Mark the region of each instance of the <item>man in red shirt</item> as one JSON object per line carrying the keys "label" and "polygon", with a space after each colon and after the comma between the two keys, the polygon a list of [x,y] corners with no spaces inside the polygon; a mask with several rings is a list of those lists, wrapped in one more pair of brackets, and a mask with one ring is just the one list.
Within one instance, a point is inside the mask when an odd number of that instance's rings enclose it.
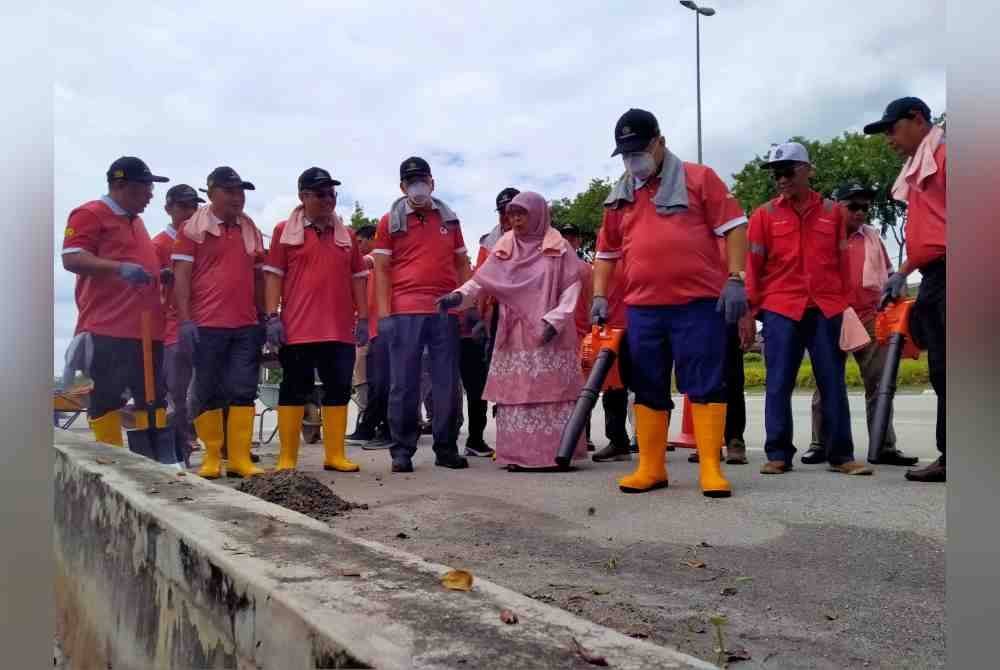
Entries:
{"label": "man in red shirt", "polygon": [[306,402],[313,397],[316,373],[323,385],[322,431],[325,451],[324,470],[358,472],[359,466],[345,457],[345,433],[357,345],[366,346],[369,337],[366,280],[369,273],[353,235],[336,213],[336,186],[341,184],[322,168],[312,167],[303,172],[298,179],[300,205],[293,210],[288,219],[275,227],[267,260],[263,268],[266,275],[265,304],[267,312],[267,341],[278,353],[283,372],[279,391],[278,424],[280,447],[277,470],[295,469]]}
{"label": "man in red shirt", "polygon": [[893,198],[907,203],[906,251],[908,256],[900,269],[889,278],[883,294],[886,299],[898,299],[906,294],[906,277],[915,270],[920,270],[922,277],[910,322],[910,328],[915,341],[927,349],[930,380],[937,396],[936,443],[941,456],[931,465],[905,473],[907,480],[925,482],[942,482],[946,480],[946,404],[945,400],[946,304],[946,181],[946,140],[943,128],[932,124],[930,108],[920,98],[906,97],[890,102],[881,120],[864,126],[865,134],[885,133],[891,147],[907,159],[892,190]]}
{"label": "man in red shirt", "polygon": [[[108,194],[75,208],[69,215],[65,232],[62,254],[63,268],[77,275],[75,295],[78,314],[75,336],[91,340],[93,353],[88,372],[94,383],[88,413],[91,428],[97,441],[121,447],[123,443],[119,410],[124,404],[123,395],[126,389],[131,390],[137,410],[146,406],[141,339],[141,313],[151,312],[156,403],[155,422],[158,427],[166,426],[162,367],[163,345],[163,311],[160,301],[159,264],[156,250],[139,215],[151,201],[154,183],[169,181],[166,177],[155,176],[140,158],[122,157],[112,163],[107,172]],[[148,428],[147,412],[136,411],[135,420],[136,429]]]}
{"label": "man in red shirt", "polygon": [[469,264],[458,218],[447,204],[432,196],[434,182],[428,162],[418,157],[409,157],[400,165],[400,188],[405,196],[396,200],[378,224],[374,252],[376,289],[379,308],[379,334],[388,338],[391,380],[388,412],[393,443],[391,448],[393,472],[413,472],[412,457],[416,450],[419,431],[420,378],[422,351],[429,348],[434,403],[433,426],[435,465],[455,469],[468,468],[468,461],[458,454],[457,402],[459,332],[456,315],[440,316],[435,302],[437,297],[452,292],[467,279]]}
{"label": "man in red shirt", "polygon": [[[724,371],[726,323],[735,323],[748,309],[743,277],[745,255],[746,215],[717,174],[706,166],[681,161],[668,150],[655,116],[646,110],[630,109],[615,123],[615,155],[622,154],[626,170],[606,199],[603,222],[597,241],[592,322],[603,323],[609,319],[609,281],[618,262],[624,263],[627,339],[630,361],[630,383],[636,394],[636,428],[639,446],[639,463],[635,472],[619,480],[621,491],[635,493],[666,487],[665,447],[668,419],[671,370],[676,363],[677,387],[692,400],[702,491],[708,497],[730,497],[732,488],[721,472],[720,455],[726,412]],[[725,236],[729,253],[729,276],[723,267],[716,239]]]}
{"label": "man in red shirt", "polygon": [[260,320],[263,313],[263,283],[261,272],[264,248],[261,233],[244,211],[246,190],[254,190],[254,184],[243,180],[231,167],[223,166],[212,171],[207,178],[208,205],[202,207],[181,227],[173,251],[175,297],[178,317],[178,343],[180,351],[192,356],[195,373],[193,391],[197,405],[194,423],[197,435],[205,445],[205,455],[198,475],[211,479],[221,477],[221,450],[225,441],[228,455],[227,476],[247,477],[264,472],[253,464],[250,453],[261,349],[263,342]]}
{"label": "man in red shirt", "polygon": [[[848,241],[847,255],[850,268],[848,304],[855,312],[873,340],[865,347],[853,352],[864,384],[867,422],[870,433],[877,397],[878,385],[886,362],[887,348],[875,340],[875,319],[882,289],[892,268],[888,254],[877,231],[867,223],[869,211],[875,196],[875,191],[857,182],[851,182],[840,187],[834,195],[846,212]],[[826,461],[825,441],[822,434],[823,418],[821,394],[817,388],[812,398],[812,445],[802,457],[803,463],[821,463]],[[892,423],[892,410],[890,406],[889,423],[877,462],[888,465],[911,466],[918,462],[919,458],[906,456],[896,448],[896,437]]]}
{"label": "man in red shirt", "polygon": [[848,305],[850,266],[847,259],[847,237],[844,210],[811,189],[809,181],[814,171],[805,147],[796,141],[776,146],[763,167],[771,171],[779,196],[755,210],[750,219],[747,285],[750,302],[763,324],[766,376],[765,419],[767,463],[761,468],[761,474],[782,474],[792,469],[794,452],[791,398],[804,353],[808,349],[813,372],[822,397],[827,460],[832,471],[853,475],[871,475],[873,470],[854,460],[845,375],[845,355],[839,345],[843,314]]}
{"label": "man in red shirt", "polygon": [[180,226],[194,214],[200,204],[205,202],[192,187],[186,184],[179,184],[170,188],[166,194],[165,210],[171,219],[166,228],[152,239],[159,258],[162,289],[162,301],[165,307],[164,367],[168,398],[173,408],[173,419],[177,445],[183,449],[186,463],[190,453],[197,444],[195,432],[189,415],[188,390],[191,382],[193,365],[190,355],[180,352],[177,342],[177,316],[173,288],[173,274],[171,256]]}

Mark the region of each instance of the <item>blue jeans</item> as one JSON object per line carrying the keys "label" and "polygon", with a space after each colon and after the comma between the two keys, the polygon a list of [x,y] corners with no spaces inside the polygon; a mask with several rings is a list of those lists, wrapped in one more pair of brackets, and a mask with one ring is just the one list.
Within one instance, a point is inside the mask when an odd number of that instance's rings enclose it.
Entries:
{"label": "blue jeans", "polygon": [[670,397],[671,368],[676,367],[677,388],[695,403],[726,403],[725,380],[726,328],[723,316],[716,312],[716,299],[700,299],[681,305],[645,307],[627,307],[627,342],[630,362],[628,386],[635,392],[635,403],[656,410],[669,410],[674,407]]}
{"label": "blue jeans", "polygon": [[760,316],[763,323],[764,352],[766,373],[765,426],[766,433],[765,450],[769,461],[782,461],[790,465],[794,454],[791,400],[797,376],[805,351],[809,352],[813,372],[822,400],[823,424],[822,434],[828,437],[825,445],[829,464],[836,465],[854,460],[849,409],[845,376],[846,354],[838,347],[843,315],[827,318],[816,308],[807,309],[799,322],[776,313],[763,310]]}
{"label": "blue jeans", "polygon": [[234,406],[253,406],[257,393],[260,356],[262,344],[261,329],[256,325],[239,328],[199,328],[199,340],[193,356],[194,370],[194,391],[196,408],[192,416],[197,416],[206,411]]}

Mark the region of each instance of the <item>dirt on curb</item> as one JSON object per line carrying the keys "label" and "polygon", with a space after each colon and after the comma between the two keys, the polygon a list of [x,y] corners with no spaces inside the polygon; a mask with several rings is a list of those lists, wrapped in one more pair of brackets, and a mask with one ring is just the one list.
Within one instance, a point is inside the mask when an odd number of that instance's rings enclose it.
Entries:
{"label": "dirt on curb", "polygon": [[334,494],[328,485],[306,474],[293,470],[284,470],[257,475],[241,482],[235,489],[321,521],[329,523],[335,517],[353,509],[368,509],[368,505],[352,503]]}

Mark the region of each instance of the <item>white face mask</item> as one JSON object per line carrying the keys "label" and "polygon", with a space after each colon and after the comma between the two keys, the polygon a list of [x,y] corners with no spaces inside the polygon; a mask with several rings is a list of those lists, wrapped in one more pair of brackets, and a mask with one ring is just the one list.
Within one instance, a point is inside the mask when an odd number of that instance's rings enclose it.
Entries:
{"label": "white face mask", "polygon": [[636,179],[640,181],[644,181],[653,175],[656,168],[656,163],[652,154],[648,152],[636,152],[623,155],[623,162],[627,171]]}
{"label": "white face mask", "polygon": [[411,183],[406,186],[406,193],[409,200],[414,207],[424,207],[430,202],[431,186],[428,182],[422,181],[417,181]]}

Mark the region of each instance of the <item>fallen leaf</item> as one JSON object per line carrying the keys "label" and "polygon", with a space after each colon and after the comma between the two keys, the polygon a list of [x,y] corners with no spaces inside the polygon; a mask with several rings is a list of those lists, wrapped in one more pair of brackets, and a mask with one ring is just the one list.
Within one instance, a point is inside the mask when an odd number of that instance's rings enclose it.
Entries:
{"label": "fallen leaf", "polygon": [[699,544],[700,547],[706,548],[710,548],[713,546],[712,545],[705,541],[701,541]]}
{"label": "fallen leaf", "polygon": [[402,532],[398,532],[400,533],[397,533],[396,538],[401,539],[406,539],[409,537],[406,533]]}
{"label": "fallen leaf", "polygon": [[749,582],[753,580],[753,577],[747,576],[738,576],[740,577],[736,577],[734,581],[738,583]]}
{"label": "fallen leaf", "polygon": [[340,569],[338,572],[340,576],[347,577],[361,577],[362,573],[358,570],[354,568],[347,568],[345,569]]}
{"label": "fallen leaf", "polygon": [[610,594],[610,590],[596,589],[594,589],[591,591],[593,595],[600,596],[606,595]]}
{"label": "fallen leaf", "polygon": [[503,609],[500,613],[500,618],[503,623],[510,625],[517,624],[519,619],[515,613],[508,609]]}
{"label": "fallen leaf", "polygon": [[834,621],[838,619],[838,615],[830,613],[825,613],[825,618],[830,621]]}
{"label": "fallen leaf", "polygon": [[179,477],[183,477],[187,476],[187,473],[185,472],[178,472],[176,476]]}
{"label": "fallen leaf", "polygon": [[471,591],[473,580],[473,575],[467,571],[461,570],[452,570],[442,576],[441,582],[444,587],[451,590],[467,591]]}
{"label": "fallen leaf", "polygon": [[637,639],[644,639],[648,638],[648,634],[641,632],[630,632],[627,636]]}
{"label": "fallen leaf", "polygon": [[706,567],[706,563],[702,561],[698,560],[686,560],[681,562],[688,567],[696,569],[702,569]]}
{"label": "fallen leaf", "polygon": [[580,658],[589,664],[597,666],[607,667],[608,663],[604,657],[594,654],[582,646],[575,638],[572,638],[573,650]]}
{"label": "fallen leaf", "polygon": [[737,594],[738,590],[733,587],[725,587],[719,592],[724,596],[732,596]]}
{"label": "fallen leaf", "polygon": [[737,647],[726,651],[726,660],[729,662],[736,662],[746,660],[751,660],[751,655],[744,647]]}
{"label": "fallen leaf", "polygon": [[114,463],[116,462],[112,459],[108,459],[100,457],[98,457],[95,459],[98,464],[105,465],[109,465]]}
{"label": "fallen leaf", "polygon": [[191,501],[195,500],[192,497],[188,496],[182,496],[177,498],[176,497],[176,501],[181,502],[187,501]]}

